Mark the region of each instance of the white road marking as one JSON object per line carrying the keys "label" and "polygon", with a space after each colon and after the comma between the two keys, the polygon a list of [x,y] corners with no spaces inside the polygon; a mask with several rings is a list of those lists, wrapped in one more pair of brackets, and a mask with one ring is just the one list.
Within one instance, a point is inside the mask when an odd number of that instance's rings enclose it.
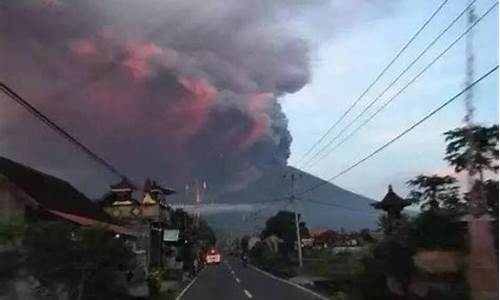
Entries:
{"label": "white road marking", "polygon": [[302,290],[322,300],[330,300],[330,299],[326,297],[308,289],[300,285],[284,279],[275,276],[252,265],[249,265],[251,268],[263,274],[276,280],[280,281],[297,288]]}
{"label": "white road marking", "polygon": [[176,300],[180,300],[191,286],[193,285],[196,280],[197,280],[198,276],[196,276],[185,288],[181,291],[175,299]]}
{"label": "white road marking", "polygon": [[235,273],[232,269],[231,271],[231,274],[234,275],[235,275]]}
{"label": "white road marking", "polygon": [[244,292],[247,297],[251,299],[253,296],[252,295],[248,290],[244,289]]}
{"label": "white road marking", "polygon": [[237,283],[240,283],[241,282],[239,278],[236,277],[235,279]]}

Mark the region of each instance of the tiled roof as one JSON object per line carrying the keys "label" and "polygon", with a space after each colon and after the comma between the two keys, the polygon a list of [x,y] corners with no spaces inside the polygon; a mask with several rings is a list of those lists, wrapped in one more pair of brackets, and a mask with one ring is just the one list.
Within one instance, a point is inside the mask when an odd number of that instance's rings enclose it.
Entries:
{"label": "tiled roof", "polygon": [[28,195],[34,200],[43,208],[49,210],[56,210],[65,213],[75,214],[104,222],[111,222],[111,218],[94,203],[84,195],[67,182],[53,176],[46,174],[0,156],[0,174],[6,177],[9,181]]}
{"label": "tiled roof", "polygon": [[102,222],[96,220],[81,216],[62,212],[54,210],[47,210],[51,213],[59,217],[74,223],[85,226],[102,226],[116,233],[121,234],[135,236],[139,236],[139,233],[133,229],[108,223]]}

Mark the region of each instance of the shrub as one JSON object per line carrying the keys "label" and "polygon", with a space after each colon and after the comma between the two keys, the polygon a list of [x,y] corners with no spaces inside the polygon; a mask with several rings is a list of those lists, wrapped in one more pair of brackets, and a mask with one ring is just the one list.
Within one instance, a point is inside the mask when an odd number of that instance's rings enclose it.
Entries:
{"label": "shrub", "polygon": [[433,210],[423,212],[416,217],[411,224],[411,234],[414,239],[416,247],[424,249],[452,249],[461,250],[465,249],[465,238],[466,234],[464,224],[457,221],[457,216],[445,210]]}

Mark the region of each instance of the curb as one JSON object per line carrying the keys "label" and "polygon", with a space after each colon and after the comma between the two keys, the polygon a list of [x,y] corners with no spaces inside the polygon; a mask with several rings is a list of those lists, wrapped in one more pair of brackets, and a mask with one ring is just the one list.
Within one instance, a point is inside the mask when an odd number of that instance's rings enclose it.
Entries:
{"label": "curb", "polygon": [[248,266],[252,268],[252,269],[261,273],[276,280],[280,281],[294,287],[302,290],[322,300],[331,300],[331,298],[329,298],[316,292],[309,289],[301,285],[297,284],[285,279],[278,277],[259,268],[253,265],[249,264]]}

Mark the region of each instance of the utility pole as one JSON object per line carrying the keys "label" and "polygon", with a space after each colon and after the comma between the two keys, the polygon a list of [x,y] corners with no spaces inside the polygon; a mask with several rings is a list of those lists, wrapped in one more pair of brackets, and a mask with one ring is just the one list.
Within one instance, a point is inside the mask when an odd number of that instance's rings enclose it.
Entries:
{"label": "utility pole", "polygon": [[[470,88],[465,95],[465,100],[466,114],[464,120],[466,124],[466,138],[469,145],[472,150],[468,157],[469,161],[468,166],[468,186],[471,198],[469,203],[470,217],[468,221],[469,237],[469,247],[468,278],[472,299],[477,300],[494,299],[498,299],[498,272],[495,252],[493,244],[492,234],[489,217],[486,210],[486,200],[482,189],[483,179],[482,172],[479,170],[479,187],[474,175],[478,172],[473,167],[474,154],[477,150],[477,142],[474,136],[474,97],[473,88]],[[474,60],[473,37],[473,30],[471,30],[466,37],[466,77],[465,84],[470,85],[474,79]],[[468,17],[467,26],[471,26],[476,20],[476,17],[473,4],[469,2]]]}
{"label": "utility pole", "polygon": [[[297,199],[295,189],[295,182],[297,178],[297,176],[302,176],[294,173],[292,173],[289,175],[291,182],[291,191],[290,202],[292,203],[294,211],[296,232],[297,244],[298,255],[299,267],[301,268],[303,267],[302,250],[302,244],[301,240],[299,222],[299,218],[297,210]],[[284,175],[285,178],[288,175]]]}

